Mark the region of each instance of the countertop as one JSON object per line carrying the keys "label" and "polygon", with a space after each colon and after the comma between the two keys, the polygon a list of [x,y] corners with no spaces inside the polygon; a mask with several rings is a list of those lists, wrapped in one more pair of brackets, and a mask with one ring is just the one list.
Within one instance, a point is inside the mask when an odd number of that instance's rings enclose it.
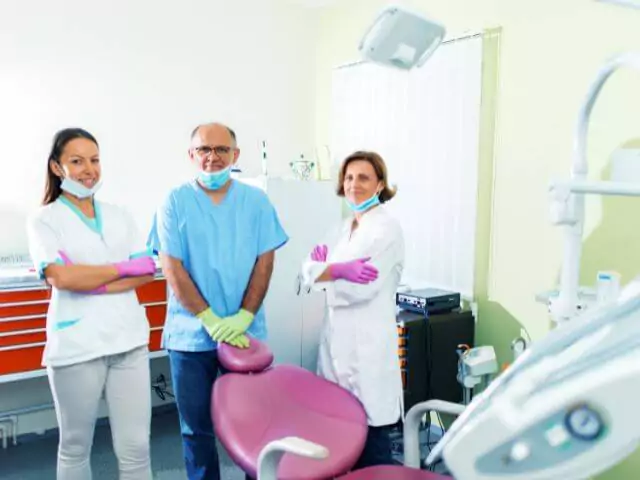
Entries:
{"label": "countertop", "polygon": [[[45,282],[39,278],[35,270],[27,266],[18,266],[4,267],[0,267],[0,291],[7,290],[39,289],[48,288]],[[161,278],[163,277],[161,269],[158,263],[156,263],[156,278]]]}

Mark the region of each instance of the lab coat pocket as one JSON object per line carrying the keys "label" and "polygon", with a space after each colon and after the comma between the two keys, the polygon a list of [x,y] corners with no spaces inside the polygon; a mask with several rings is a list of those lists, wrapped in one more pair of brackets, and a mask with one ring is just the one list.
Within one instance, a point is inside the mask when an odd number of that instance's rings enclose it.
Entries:
{"label": "lab coat pocket", "polygon": [[47,339],[49,355],[53,358],[58,359],[72,358],[77,355],[81,355],[91,348],[91,325],[88,325],[89,319],[90,299],[88,295],[65,291],[59,292],[50,316],[50,324],[47,334]]}

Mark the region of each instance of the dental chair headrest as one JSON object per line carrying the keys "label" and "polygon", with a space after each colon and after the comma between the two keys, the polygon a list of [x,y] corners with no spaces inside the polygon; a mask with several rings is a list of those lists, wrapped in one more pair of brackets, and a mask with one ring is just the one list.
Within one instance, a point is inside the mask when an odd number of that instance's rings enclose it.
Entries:
{"label": "dental chair headrest", "polygon": [[218,346],[218,358],[223,367],[231,372],[242,373],[255,373],[263,371],[272,364],[274,358],[272,353],[265,343],[250,337],[250,347],[245,349],[240,349],[227,344],[223,343]]}

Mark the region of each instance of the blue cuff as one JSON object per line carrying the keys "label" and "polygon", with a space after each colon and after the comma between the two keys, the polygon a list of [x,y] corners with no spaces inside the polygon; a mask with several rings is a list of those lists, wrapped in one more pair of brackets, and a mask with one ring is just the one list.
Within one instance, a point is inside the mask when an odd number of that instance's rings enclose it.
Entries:
{"label": "blue cuff", "polygon": [[36,272],[40,280],[45,280],[44,270],[50,265],[54,264],[64,266],[64,262],[61,258],[57,258],[52,262],[40,262],[36,270]]}

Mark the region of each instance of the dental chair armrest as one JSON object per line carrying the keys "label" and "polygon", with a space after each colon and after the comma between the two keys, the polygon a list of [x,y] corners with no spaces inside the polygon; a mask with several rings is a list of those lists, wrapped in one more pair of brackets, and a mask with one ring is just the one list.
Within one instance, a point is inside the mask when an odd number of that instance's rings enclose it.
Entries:
{"label": "dental chair armrest", "polygon": [[287,437],[282,439],[273,441],[266,445],[261,452],[258,459],[257,480],[277,480],[277,469],[280,460],[285,453],[289,453],[319,460],[327,458],[330,453],[325,447],[298,437]]}
{"label": "dental chair armrest", "polygon": [[459,415],[464,411],[465,405],[439,400],[429,400],[415,405],[407,412],[404,423],[404,431],[403,435],[404,445],[404,466],[420,469],[420,464],[419,425],[424,414],[427,414],[433,411],[444,414]]}

